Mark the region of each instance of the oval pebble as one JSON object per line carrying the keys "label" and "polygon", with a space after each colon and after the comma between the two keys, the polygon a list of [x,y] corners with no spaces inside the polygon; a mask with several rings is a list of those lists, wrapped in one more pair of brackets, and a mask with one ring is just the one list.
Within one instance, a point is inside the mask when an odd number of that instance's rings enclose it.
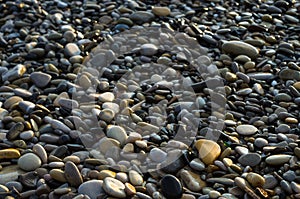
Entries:
{"label": "oval pebble", "polygon": [[22,170],[27,171],[33,171],[41,166],[41,162],[42,163],[40,158],[36,155],[32,153],[27,153],[25,154],[19,158],[18,163],[18,165]]}
{"label": "oval pebble", "polygon": [[103,184],[103,188],[106,193],[114,197],[119,198],[126,198],[125,187],[125,185],[120,181],[111,177],[108,177],[104,179]]}

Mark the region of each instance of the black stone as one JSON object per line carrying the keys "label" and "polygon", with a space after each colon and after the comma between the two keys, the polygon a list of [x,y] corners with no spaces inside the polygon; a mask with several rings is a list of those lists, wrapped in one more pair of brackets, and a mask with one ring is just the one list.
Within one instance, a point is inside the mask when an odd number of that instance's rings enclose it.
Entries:
{"label": "black stone", "polygon": [[169,175],[166,175],[162,178],[161,183],[162,194],[167,198],[170,199],[174,199],[181,198],[183,190],[182,191],[182,186],[180,182],[175,176],[171,175],[167,174]]}

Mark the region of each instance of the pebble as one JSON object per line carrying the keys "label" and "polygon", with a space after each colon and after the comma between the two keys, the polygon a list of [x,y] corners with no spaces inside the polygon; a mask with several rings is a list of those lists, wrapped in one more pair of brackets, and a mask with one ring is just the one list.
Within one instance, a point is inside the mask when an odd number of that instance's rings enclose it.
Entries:
{"label": "pebble", "polygon": [[86,182],[85,182],[81,184],[78,188],[78,193],[81,194],[87,195],[90,199],[97,199],[97,198],[99,195],[104,193],[103,188],[102,190],[103,182],[104,181],[98,180],[91,180]]}
{"label": "pebble", "polygon": [[148,56],[152,56],[156,54],[158,50],[158,48],[153,44],[143,44],[140,48],[140,53],[143,55]]}
{"label": "pebble", "polygon": [[125,187],[125,185],[120,181],[116,179],[109,177],[108,177],[104,179],[102,187],[106,193],[114,197],[119,198],[126,198]]}
{"label": "pebble", "polygon": [[252,173],[248,173],[246,176],[247,181],[254,187],[262,187],[265,183],[265,181],[264,177],[263,177],[260,175],[256,173],[250,172]]}
{"label": "pebble", "polygon": [[19,151],[16,149],[4,149],[0,150],[0,159],[8,159],[19,158],[21,156]]}
{"label": "pebble", "polygon": [[27,171],[33,171],[41,166],[41,159],[36,155],[32,153],[27,153],[23,155],[18,159],[18,165],[22,170]]}
{"label": "pebble", "polygon": [[272,155],[266,158],[265,162],[270,165],[276,165],[274,166],[281,165],[288,162],[290,160],[291,156],[292,155],[288,155],[281,154],[277,155]]}
{"label": "pebble", "polygon": [[25,113],[30,113],[34,110],[35,106],[35,104],[29,101],[20,101],[18,105],[19,105],[20,109]]}
{"label": "pebble", "polygon": [[77,167],[73,162],[69,161],[65,163],[65,177],[68,182],[71,186],[77,187],[81,185],[83,182],[82,176],[81,176],[80,172]]}
{"label": "pebble", "polygon": [[150,151],[149,156],[149,158],[155,162],[160,163],[164,161],[167,157],[167,153],[158,148],[154,148]]}
{"label": "pebble", "polygon": [[74,43],[69,43],[65,46],[65,50],[64,50],[66,55],[70,57],[74,56],[82,54],[81,53],[81,51],[78,46]]}
{"label": "pebble", "polygon": [[258,165],[261,161],[261,156],[257,153],[249,153],[241,155],[239,159],[238,158],[238,162],[245,166],[250,166],[252,167]]}
{"label": "pebble", "polygon": [[132,185],[137,186],[139,186],[143,184],[143,177],[137,172],[133,170],[130,170],[128,176],[129,174],[129,179]]}
{"label": "pebble", "polygon": [[7,71],[2,74],[2,81],[12,81],[17,79],[23,76],[26,71],[26,66],[21,64],[19,64],[17,65],[11,69]]}
{"label": "pebble", "polygon": [[152,10],[153,13],[158,16],[166,16],[170,15],[171,12],[169,8],[167,7],[153,7]]}
{"label": "pebble", "polygon": [[181,197],[183,193],[183,189],[181,184],[179,180],[175,176],[168,174],[161,179],[161,185],[162,193],[166,198],[171,199],[181,198]]}
{"label": "pebble", "polygon": [[264,189],[272,189],[276,187],[278,183],[277,179],[272,175],[268,174],[263,176],[265,180],[265,184],[263,186]]}
{"label": "pebble", "polygon": [[239,41],[228,41],[230,42],[225,42],[222,46],[222,50],[226,53],[232,54],[232,55],[236,56],[241,55],[245,55],[253,59],[257,58],[259,54],[259,51],[253,46],[247,43]]}
{"label": "pebble", "polygon": [[251,125],[240,125],[236,127],[236,131],[241,135],[243,135],[247,136],[255,134],[258,130],[255,126]]}
{"label": "pebble", "polygon": [[79,103],[75,100],[62,98],[58,100],[58,104],[62,107],[68,110],[70,110],[75,109],[79,107]]}
{"label": "pebble", "polygon": [[262,138],[256,138],[254,142],[254,145],[259,148],[262,148],[268,145],[268,141],[266,139]]}
{"label": "pebble", "polygon": [[193,172],[185,170],[182,170],[180,173],[181,180],[182,179],[185,183],[186,185],[191,191],[198,192],[203,188],[206,187],[206,183],[201,179],[199,175]]}
{"label": "pebble", "polygon": [[39,144],[35,144],[32,148],[33,152],[40,158],[43,164],[47,163],[47,159],[48,159],[46,150],[45,150],[43,146]]}
{"label": "pebble", "polygon": [[296,176],[295,172],[291,170],[290,171],[286,171],[288,172],[283,173],[282,177],[286,180],[290,182],[295,180]]}
{"label": "pebble", "polygon": [[19,102],[23,101],[23,98],[22,98],[18,96],[11,96],[13,97],[8,97],[10,98],[6,99],[3,105],[5,109],[11,109],[15,104],[16,106]]}
{"label": "pebble", "polygon": [[42,88],[46,87],[51,80],[52,78],[52,76],[48,74],[41,72],[34,72],[30,74],[30,78],[33,83],[38,87]]}
{"label": "pebble", "polygon": [[119,142],[120,142],[121,145],[124,145],[127,139],[127,137],[128,137],[126,132],[125,129],[119,126],[113,125],[111,125],[107,127],[107,137],[115,139]]}
{"label": "pebble", "polygon": [[155,17],[151,12],[143,11],[137,11],[135,12],[130,15],[130,19],[136,23],[139,24],[148,23],[152,21]]}
{"label": "pebble", "polygon": [[101,102],[112,102],[115,98],[114,94],[109,92],[106,92],[101,94],[100,93],[99,97],[98,97]]}
{"label": "pebble", "polygon": [[206,165],[213,164],[214,161],[218,158],[221,153],[221,149],[219,145],[216,142],[209,140],[202,139],[204,140],[199,140],[195,143],[195,147],[196,147],[199,153],[199,157]]}
{"label": "pebble", "polygon": [[198,158],[194,159],[190,162],[190,167],[194,169],[194,170],[201,171],[205,170],[205,168],[206,168],[204,163]]}

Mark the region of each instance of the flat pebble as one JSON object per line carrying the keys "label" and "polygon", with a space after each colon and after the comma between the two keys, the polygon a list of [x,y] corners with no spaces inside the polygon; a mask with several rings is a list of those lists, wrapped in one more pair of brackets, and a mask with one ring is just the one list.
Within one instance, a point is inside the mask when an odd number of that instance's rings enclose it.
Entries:
{"label": "flat pebble", "polygon": [[242,155],[238,160],[238,162],[245,166],[250,166],[252,167],[258,165],[261,161],[261,156],[257,153],[249,153]]}
{"label": "flat pebble", "polygon": [[165,197],[169,199],[174,198],[174,199],[179,198],[182,196],[183,190],[182,186],[180,182],[175,176],[167,174],[167,175],[164,176],[161,181],[161,185],[162,193]]}
{"label": "flat pebble", "polygon": [[80,172],[77,167],[73,162],[68,161],[68,162],[65,163],[65,177],[68,182],[71,186],[77,187],[81,185],[83,182],[82,176],[81,176]]}

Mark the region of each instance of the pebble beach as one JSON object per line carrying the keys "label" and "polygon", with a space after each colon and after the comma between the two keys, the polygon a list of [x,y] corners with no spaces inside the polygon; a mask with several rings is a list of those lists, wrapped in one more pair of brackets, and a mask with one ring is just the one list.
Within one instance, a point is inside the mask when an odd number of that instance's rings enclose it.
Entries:
{"label": "pebble beach", "polygon": [[150,199],[300,199],[300,92],[300,2],[296,0],[118,0],[39,0],[0,1],[0,199],[115,199],[119,198]]}

